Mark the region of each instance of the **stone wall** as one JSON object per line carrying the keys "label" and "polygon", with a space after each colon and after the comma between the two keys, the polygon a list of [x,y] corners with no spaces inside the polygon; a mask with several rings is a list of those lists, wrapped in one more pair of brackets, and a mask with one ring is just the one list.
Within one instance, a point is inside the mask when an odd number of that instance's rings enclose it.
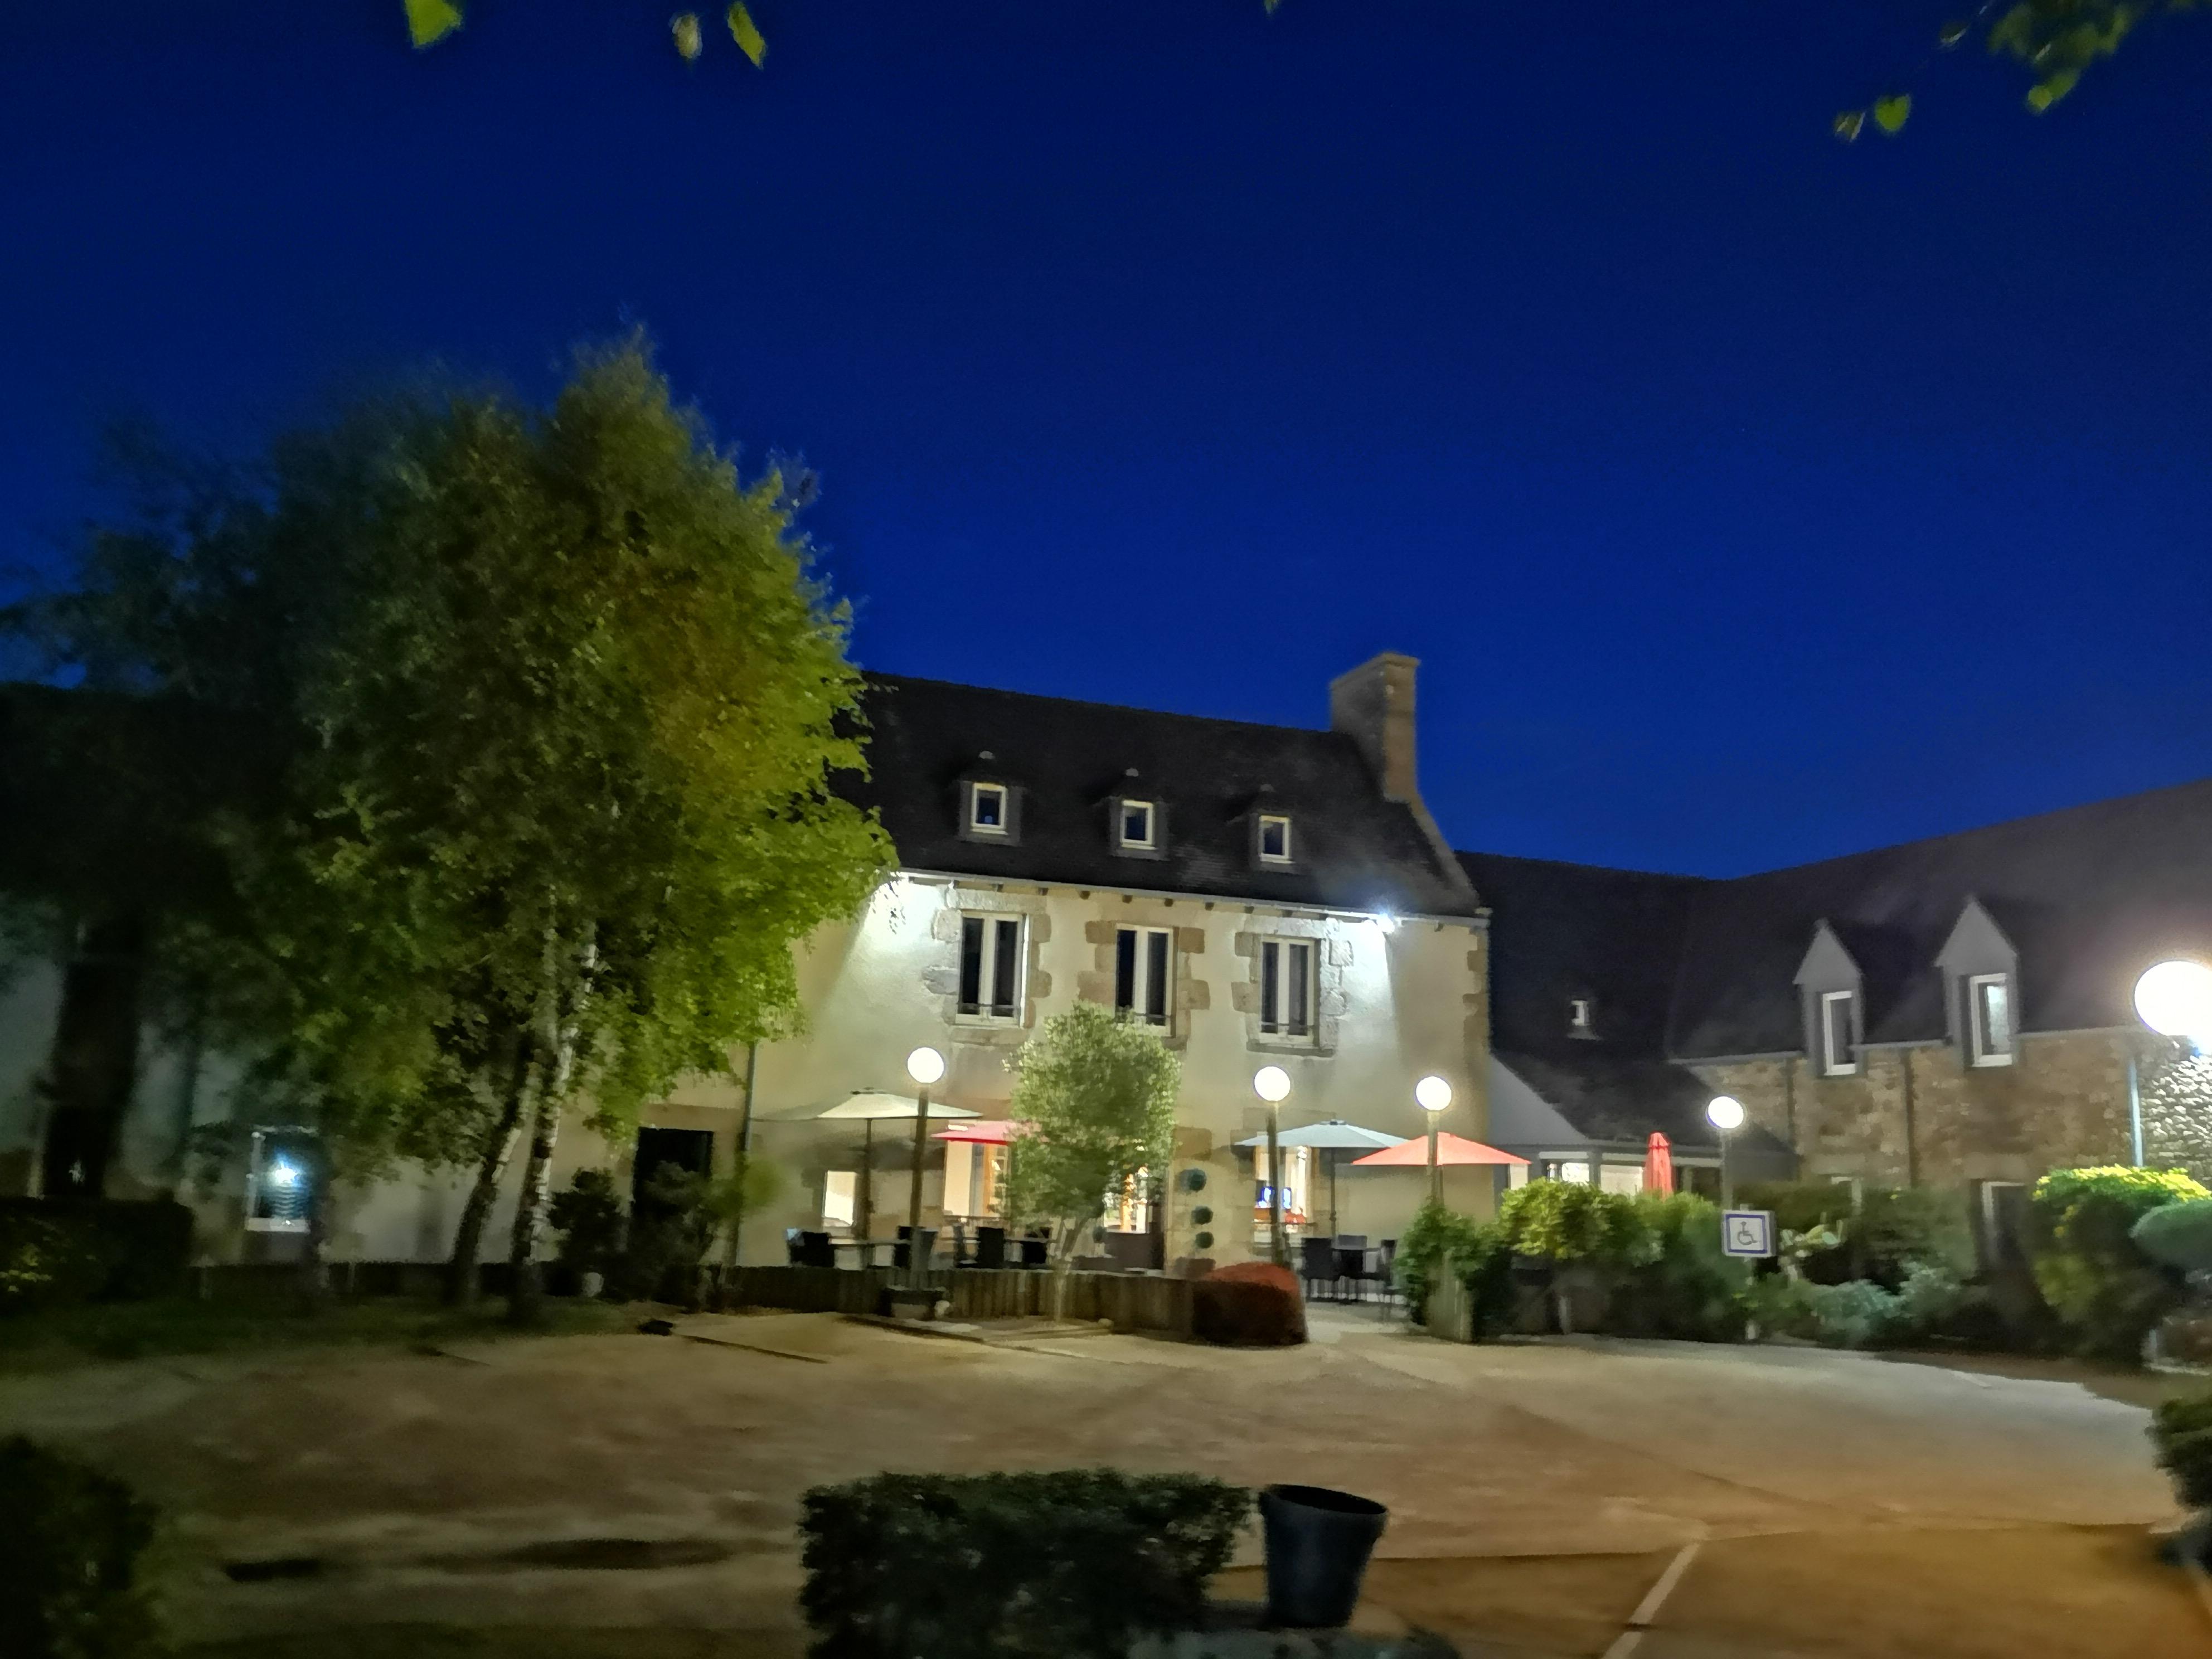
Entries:
{"label": "stone wall", "polygon": [[[1949,1044],[1864,1050],[1858,1073],[1845,1077],[1817,1077],[1804,1056],[1749,1060],[1695,1067],[1707,1084],[1742,1101],[1749,1121],[1795,1148],[1808,1178],[1848,1175],[1885,1184],[1961,1185],[1978,1180],[2031,1181],[2050,1169],[2131,1160],[2126,1036],[2093,1033],[2025,1037],[2014,1066],[1974,1068]],[[2212,1070],[2198,1078],[2177,1073],[2166,1086],[2174,1103],[2160,1106],[2160,1135],[2150,1135],[2151,1104],[2145,1097],[2147,1161],[2176,1160],[2162,1148],[2187,1146],[2191,1156],[2212,1161]]]}
{"label": "stone wall", "polygon": [[2183,1167],[2199,1180],[2212,1185],[2212,1059],[2178,1054],[2174,1044],[2144,1039],[2141,1047],[2139,1091],[2147,1164],[2160,1168]]}

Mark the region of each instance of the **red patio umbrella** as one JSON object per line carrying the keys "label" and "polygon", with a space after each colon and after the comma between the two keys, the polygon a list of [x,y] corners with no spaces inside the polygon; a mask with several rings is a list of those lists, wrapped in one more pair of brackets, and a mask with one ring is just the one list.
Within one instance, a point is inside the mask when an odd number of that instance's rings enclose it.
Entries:
{"label": "red patio umbrella", "polygon": [[[1437,1155],[1438,1166],[1479,1165],[1527,1165],[1530,1160],[1443,1131],[1437,1136]],[[1425,1167],[1429,1157],[1425,1137],[1418,1137],[1351,1161],[1349,1167],[1395,1166]]]}
{"label": "red patio umbrella", "polygon": [[936,1132],[933,1138],[948,1142],[994,1145],[1006,1145],[1029,1126],[1018,1121],[998,1120],[975,1120]]}
{"label": "red patio umbrella", "polygon": [[1643,1187],[1644,1191],[1667,1194],[1675,1191],[1675,1178],[1670,1146],[1663,1133],[1655,1130],[1649,1135],[1645,1158],[1643,1168]]}

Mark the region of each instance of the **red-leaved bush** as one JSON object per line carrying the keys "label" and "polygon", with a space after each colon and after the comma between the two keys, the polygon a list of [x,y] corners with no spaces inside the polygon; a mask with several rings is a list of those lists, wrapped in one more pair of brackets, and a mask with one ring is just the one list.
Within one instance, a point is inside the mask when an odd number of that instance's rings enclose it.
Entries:
{"label": "red-leaved bush", "polygon": [[1297,1280],[1288,1268],[1265,1262],[1247,1262],[1218,1269],[1194,1285],[1193,1332],[1200,1340],[1218,1344],[1251,1346],[1290,1346],[1305,1342],[1307,1334],[1302,1294]]}

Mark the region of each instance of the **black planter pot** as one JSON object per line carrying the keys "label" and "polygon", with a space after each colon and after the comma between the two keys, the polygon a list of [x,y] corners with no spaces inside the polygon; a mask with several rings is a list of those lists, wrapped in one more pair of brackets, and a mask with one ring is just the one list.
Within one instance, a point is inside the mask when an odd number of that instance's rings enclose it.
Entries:
{"label": "black planter pot", "polygon": [[1269,1620],[1273,1626],[1298,1628],[1339,1628],[1349,1622],[1358,1599],[1365,1566],[1387,1522],[1388,1510],[1371,1500],[1328,1488],[1278,1484],[1266,1488],[1258,1498],[1265,1539]]}

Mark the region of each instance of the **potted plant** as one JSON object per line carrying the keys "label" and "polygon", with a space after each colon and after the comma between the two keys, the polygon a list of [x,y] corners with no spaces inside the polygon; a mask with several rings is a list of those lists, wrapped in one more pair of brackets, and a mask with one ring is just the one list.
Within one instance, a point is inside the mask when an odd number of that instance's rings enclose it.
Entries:
{"label": "potted plant", "polygon": [[1295,1485],[1272,1485],[1258,1497],[1265,1540],[1269,1622],[1281,1628],[1334,1629],[1347,1625],[1357,1606],[1366,1565],[1388,1520],[1388,1509],[1372,1500],[1328,1488]]}

